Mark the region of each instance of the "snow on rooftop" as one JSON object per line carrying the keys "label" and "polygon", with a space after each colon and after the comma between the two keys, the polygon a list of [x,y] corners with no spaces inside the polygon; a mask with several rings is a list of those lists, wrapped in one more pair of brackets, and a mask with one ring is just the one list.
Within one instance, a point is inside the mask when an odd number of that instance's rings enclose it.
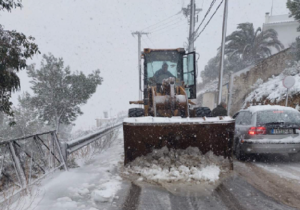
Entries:
{"label": "snow on rooftop", "polygon": [[291,111],[297,111],[294,108],[281,106],[277,105],[259,105],[255,106],[251,106],[244,110],[249,111],[253,113],[260,111],[269,110],[274,110]]}
{"label": "snow on rooftop", "polygon": [[235,120],[230,117],[231,116],[222,117],[220,120],[220,117],[206,117],[205,119],[201,117],[195,118],[189,118],[173,117],[169,118],[165,117],[154,117],[148,116],[150,117],[129,118],[125,118],[124,121],[124,122],[129,123],[135,123],[139,124],[148,123],[161,123],[165,124],[180,123],[197,123],[201,124],[212,123],[229,123]]}
{"label": "snow on rooftop", "polygon": [[285,15],[281,15],[267,16],[266,19],[266,23],[264,24],[273,24],[277,23],[290,22],[294,22],[295,20],[294,18],[290,17],[289,18],[289,14],[283,14]]}

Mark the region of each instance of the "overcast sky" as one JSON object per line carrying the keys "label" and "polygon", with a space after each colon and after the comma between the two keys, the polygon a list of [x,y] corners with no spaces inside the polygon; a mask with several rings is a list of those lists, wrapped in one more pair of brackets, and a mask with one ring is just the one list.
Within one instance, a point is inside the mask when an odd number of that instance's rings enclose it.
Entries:
{"label": "overcast sky", "polygon": [[[123,110],[127,111],[130,106],[128,100],[138,100],[137,38],[132,36],[131,32],[142,30],[150,33],[148,37],[144,36],[142,40],[142,47],[159,48],[176,48],[186,46],[188,31],[188,22],[184,15],[180,12],[182,7],[188,6],[189,0],[77,0],[23,0],[23,9],[16,9],[11,12],[0,12],[0,24],[4,25],[5,29],[15,30],[34,37],[42,54],[37,55],[28,63],[36,63],[38,68],[44,53],[50,52],[57,57],[63,57],[65,64],[70,66],[73,71],[83,71],[86,75],[97,69],[101,69],[101,75],[104,79],[103,83],[86,105],[82,106],[83,115],[77,118],[75,129],[87,129],[95,125],[95,119],[103,116],[103,111],[107,111],[114,115]],[[228,30],[227,35],[234,31],[238,23],[249,22],[253,23],[255,28],[261,27],[265,19],[265,12],[271,12],[272,0],[229,0]],[[223,9],[223,5],[194,45],[200,56],[198,64],[199,70],[203,70],[208,60],[216,55],[216,49],[220,46]],[[21,80],[21,91],[13,96],[13,102],[16,103],[17,95],[24,91],[30,91],[30,84],[25,70],[19,73]],[[284,0],[273,0],[273,15],[288,14]],[[202,19],[210,4],[211,0],[196,0],[197,7],[204,9],[199,14],[197,27]],[[218,0],[213,9],[213,12],[221,0]]]}

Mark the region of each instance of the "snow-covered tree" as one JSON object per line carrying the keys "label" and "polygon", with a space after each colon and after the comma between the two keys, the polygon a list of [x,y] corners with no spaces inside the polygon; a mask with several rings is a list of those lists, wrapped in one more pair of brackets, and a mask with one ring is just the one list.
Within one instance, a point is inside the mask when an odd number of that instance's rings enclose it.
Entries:
{"label": "snow-covered tree", "polygon": [[30,66],[27,71],[28,75],[31,79],[32,87],[31,87],[34,93],[31,100],[32,105],[39,110],[39,115],[42,120],[50,125],[53,125],[59,134],[62,125],[68,125],[75,121],[78,115],[83,114],[80,108],[80,106],[86,103],[87,101],[96,91],[97,86],[102,83],[102,79],[100,76],[100,70],[97,70],[87,76],[81,72],[72,73],[69,66],[64,67],[64,62],[62,58],[57,58],[50,54],[48,55],[43,55],[43,58],[40,69],[36,69],[34,64]]}
{"label": "snow-covered tree", "polygon": [[[31,57],[35,54],[39,52],[38,47],[34,42],[34,38],[30,36],[26,37],[23,33],[19,33],[15,31],[4,30],[4,28],[0,23],[0,112],[10,115],[14,114],[11,109],[12,107],[12,102],[10,101],[11,93],[19,89],[20,87],[20,82],[19,78],[16,73],[18,70],[26,68],[27,65],[26,60]],[[22,7],[21,0],[0,0],[0,11],[11,11],[12,8]]]}
{"label": "snow-covered tree", "polygon": [[[0,128],[0,141],[3,140],[24,137],[52,129],[45,125],[45,123],[38,118],[38,110],[31,105],[31,99],[29,94],[25,91],[18,99],[19,102],[17,106],[12,108],[14,114],[13,116],[3,115]],[[14,122],[13,124],[10,122]]]}

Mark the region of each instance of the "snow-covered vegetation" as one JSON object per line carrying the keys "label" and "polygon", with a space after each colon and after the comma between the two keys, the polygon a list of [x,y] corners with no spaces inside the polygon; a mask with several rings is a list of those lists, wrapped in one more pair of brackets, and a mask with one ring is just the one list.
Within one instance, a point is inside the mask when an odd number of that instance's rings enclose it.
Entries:
{"label": "snow-covered vegetation", "polygon": [[283,85],[283,79],[287,76],[292,75],[290,76],[294,76],[295,80],[295,85],[291,88],[289,89],[289,93],[291,96],[299,94],[300,90],[300,63],[299,61],[294,63],[291,67],[286,68],[280,75],[276,76],[274,76],[264,83],[263,83],[259,80],[255,83],[254,87],[256,87],[256,89],[251,92],[246,98],[245,100],[244,107],[246,106],[248,102],[250,103],[254,101],[263,103],[267,100],[271,102],[272,103],[281,101],[286,99],[286,96],[287,90]]}

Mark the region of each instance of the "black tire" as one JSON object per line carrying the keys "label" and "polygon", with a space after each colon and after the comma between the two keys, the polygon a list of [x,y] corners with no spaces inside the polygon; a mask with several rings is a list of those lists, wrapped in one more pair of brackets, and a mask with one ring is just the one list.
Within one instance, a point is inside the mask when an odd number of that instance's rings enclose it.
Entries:
{"label": "black tire", "polygon": [[244,153],[241,149],[241,145],[239,141],[237,141],[236,144],[235,151],[235,155],[237,159],[241,161],[245,161],[247,158],[246,154],[244,154]]}
{"label": "black tire", "polygon": [[140,117],[144,116],[144,109],[140,108],[133,108],[129,109],[128,113],[128,117]]}
{"label": "black tire", "polygon": [[299,158],[300,154],[296,153],[290,153],[288,154],[289,156],[290,161],[294,162],[299,161],[300,157]]}
{"label": "black tire", "polygon": [[211,110],[207,107],[196,107],[195,109],[194,107],[195,117],[211,117]]}

